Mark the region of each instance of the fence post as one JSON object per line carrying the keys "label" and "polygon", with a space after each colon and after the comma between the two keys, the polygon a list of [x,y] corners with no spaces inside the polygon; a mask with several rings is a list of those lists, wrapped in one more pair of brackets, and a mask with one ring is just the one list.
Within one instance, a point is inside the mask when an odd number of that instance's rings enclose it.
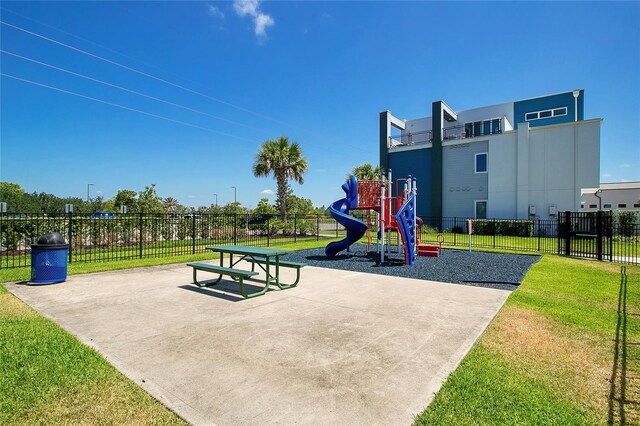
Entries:
{"label": "fence post", "polygon": [[319,241],[319,214],[317,214],[316,217],[316,231],[317,241]]}
{"label": "fence post", "polygon": [[196,236],[196,215],[194,214],[192,214],[192,254],[195,254]]}
{"label": "fence post", "polygon": [[139,214],[139,258],[141,259],[143,256],[143,214],[142,210]]}
{"label": "fence post", "polygon": [[[457,233],[455,232],[453,232],[454,238],[454,246],[457,246]],[[454,228],[457,232],[457,217],[454,217]]]}
{"label": "fence post", "polygon": [[571,224],[572,226],[571,220],[572,220],[570,211],[566,211],[565,214],[565,255],[570,256],[571,254]]}
{"label": "fence post", "polygon": [[597,259],[601,261],[603,257],[603,212],[599,209],[596,213],[596,241]]}
{"label": "fence post", "polygon": [[[607,215],[608,219],[607,236],[608,234],[609,244],[609,261],[612,262],[613,260],[613,246],[614,228],[614,224],[612,212],[610,211]],[[636,236],[638,236],[638,233],[635,233]]]}
{"label": "fence post", "polygon": [[234,245],[237,245],[237,213],[234,213],[234,220],[233,235]]}
{"label": "fence post", "polygon": [[72,243],[73,229],[72,225],[73,217],[73,212],[69,210],[68,217],[68,248],[69,246],[68,252],[69,258],[68,260],[70,264],[72,261],[72,250],[73,248]]}
{"label": "fence post", "polygon": [[538,247],[537,251],[540,251],[541,241],[541,232],[540,223],[540,219],[538,219],[537,222],[537,232],[538,236],[537,247]]}
{"label": "fence post", "polygon": [[493,220],[493,246],[494,250],[496,246],[495,244],[496,240],[496,222],[497,224],[495,217]]}
{"label": "fence post", "polygon": [[293,228],[294,236],[294,242],[297,242],[297,233],[296,235],[297,227],[297,213],[294,213],[294,230]]}
{"label": "fence post", "polygon": [[267,217],[267,247],[271,246],[270,245],[270,217]]}

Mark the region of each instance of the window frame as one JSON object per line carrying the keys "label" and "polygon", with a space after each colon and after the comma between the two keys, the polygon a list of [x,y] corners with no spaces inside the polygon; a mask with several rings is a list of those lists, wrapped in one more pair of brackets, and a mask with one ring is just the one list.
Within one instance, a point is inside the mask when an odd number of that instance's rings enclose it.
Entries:
{"label": "window frame", "polygon": [[[555,107],[553,108],[525,113],[525,121],[532,121],[542,119],[546,119],[556,117],[564,116],[568,115],[568,107],[564,106],[560,107]],[[541,114],[549,112],[549,116],[542,117]],[[531,115],[535,115],[535,117],[527,118]],[[555,113],[558,111],[563,111],[564,112]]]}
{"label": "window frame", "polygon": [[[488,173],[488,152],[480,152],[474,154],[474,174],[483,174]],[[484,171],[478,171],[478,162],[477,158],[481,155],[485,155],[486,157],[485,164],[486,170]]]}
{"label": "window frame", "polygon": [[[488,200],[486,199],[477,199],[479,200],[474,200],[474,219],[487,219]],[[483,218],[478,218],[477,215],[478,212],[477,207],[478,203],[482,203],[483,201],[485,204],[485,217]]]}

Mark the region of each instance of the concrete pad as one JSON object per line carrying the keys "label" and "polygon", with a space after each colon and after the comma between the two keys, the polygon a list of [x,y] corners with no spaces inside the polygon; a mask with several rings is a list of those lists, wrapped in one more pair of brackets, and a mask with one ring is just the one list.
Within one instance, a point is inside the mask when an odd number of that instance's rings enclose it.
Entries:
{"label": "concrete pad", "polygon": [[[263,296],[247,300],[238,295],[236,282],[224,281],[213,289],[201,289],[191,284],[191,268],[184,265],[166,266],[72,276],[64,283],[46,286],[6,285],[12,293],[98,351],[117,368],[190,423],[199,424],[407,424],[426,407],[451,371],[455,368],[508,297],[507,291],[313,267],[304,267],[299,287],[281,291],[276,289]],[[292,281],[296,272],[283,270],[283,282]],[[261,286],[259,281],[247,281],[250,285]]]}

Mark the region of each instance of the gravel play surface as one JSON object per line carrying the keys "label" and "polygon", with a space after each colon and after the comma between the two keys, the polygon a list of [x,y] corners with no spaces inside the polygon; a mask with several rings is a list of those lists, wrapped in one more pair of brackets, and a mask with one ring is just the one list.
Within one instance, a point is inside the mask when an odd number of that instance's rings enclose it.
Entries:
{"label": "gravel play surface", "polygon": [[403,253],[392,253],[388,262],[382,266],[378,266],[379,255],[374,252],[367,254],[365,244],[357,244],[352,246],[349,253],[343,252],[332,258],[327,257],[324,252],[324,248],[295,251],[285,256],[286,260],[302,262],[312,266],[411,278],[452,283],[513,290],[521,283],[526,273],[541,257],[537,255],[523,255],[479,252],[470,252],[462,250],[443,250],[440,257],[424,257],[418,256],[415,266],[405,266]]}

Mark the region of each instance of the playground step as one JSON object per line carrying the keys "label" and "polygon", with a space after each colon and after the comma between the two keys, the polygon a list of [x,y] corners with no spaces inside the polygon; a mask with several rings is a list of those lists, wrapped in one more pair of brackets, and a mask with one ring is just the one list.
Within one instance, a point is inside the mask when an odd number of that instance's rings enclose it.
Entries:
{"label": "playground step", "polygon": [[425,245],[418,245],[418,250],[417,254],[420,256],[431,257],[437,257],[440,255],[441,249],[439,246]]}

